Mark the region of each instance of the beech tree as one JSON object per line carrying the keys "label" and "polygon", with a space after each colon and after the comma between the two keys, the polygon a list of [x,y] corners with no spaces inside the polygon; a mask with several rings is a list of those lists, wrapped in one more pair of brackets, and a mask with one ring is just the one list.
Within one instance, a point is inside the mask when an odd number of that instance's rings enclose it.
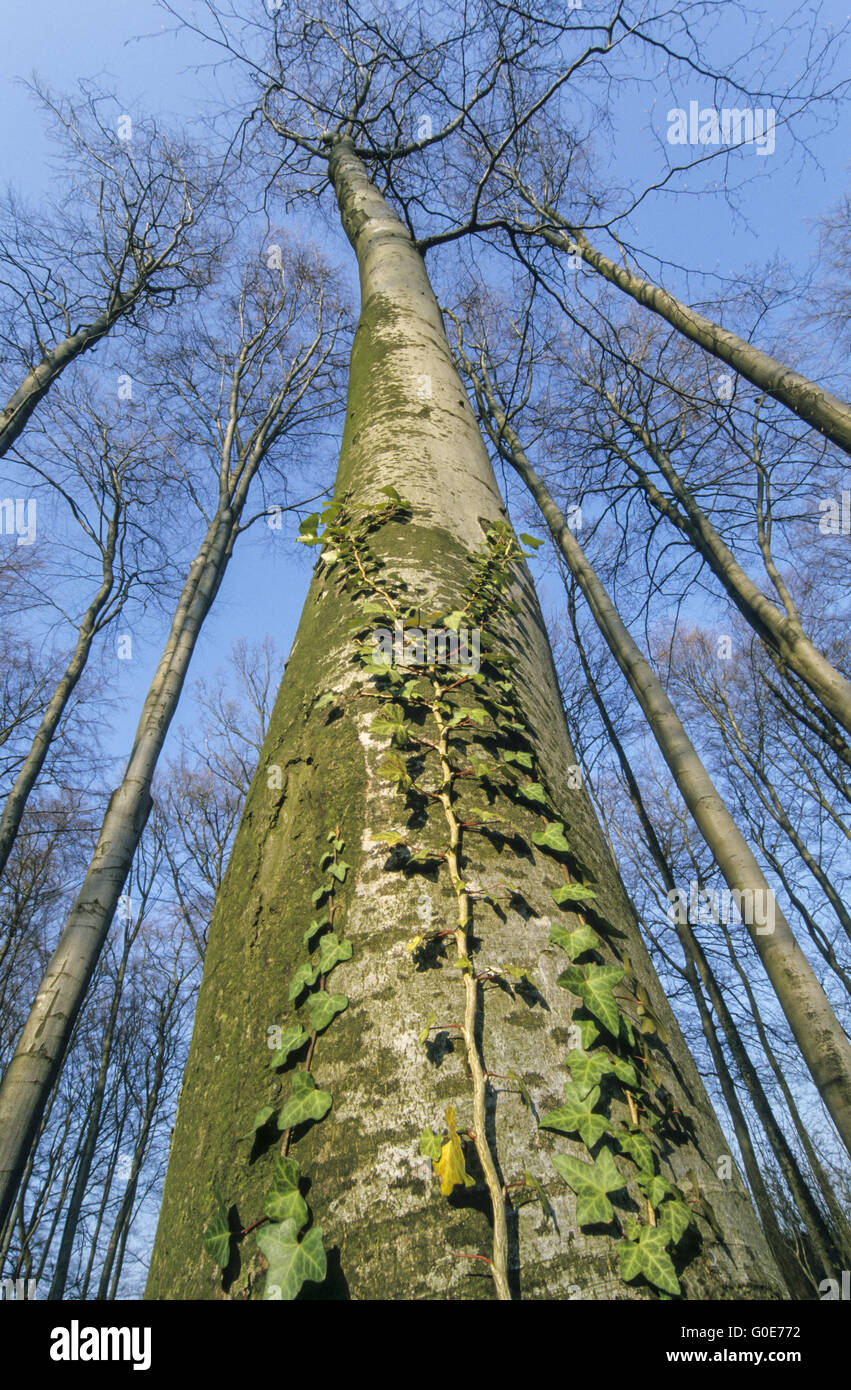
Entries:
{"label": "beech tree", "polygon": [[[507,134],[487,100],[503,67],[528,79],[532,44],[539,78],[522,89],[527,117],[568,72],[547,70],[546,45],[518,9],[429,18],[428,32],[389,13],[371,23],[344,5],[319,16],[298,7],[275,17],[270,49],[252,63],[263,89],[257,105],[282,149],[278,165],[309,193],[329,183],[360,272],[361,308],[350,364],[347,414],[333,502],[303,524],[303,541],[320,547],[316,570],[214,914],[147,1290],[149,1298],[291,1298],[322,1285],[322,1297],[384,1298],[633,1296],[682,1288],[693,1297],[773,1297],[783,1288],[738,1179],[722,1182],[712,1164],[718,1126],[647,955],[610,853],[577,775],[538,601],[444,333],[442,317],[411,228],[418,202],[434,188],[455,132],[493,126],[507,140],[523,120],[513,111]],[[426,92],[436,117],[411,141],[399,115]],[[441,660],[436,650],[459,652],[471,626],[481,633],[481,665]],[[408,157],[436,148],[418,191]],[[232,29],[217,28],[214,39],[230,48]],[[575,66],[600,52],[588,43]],[[568,1250],[564,1231],[583,1232]]]}

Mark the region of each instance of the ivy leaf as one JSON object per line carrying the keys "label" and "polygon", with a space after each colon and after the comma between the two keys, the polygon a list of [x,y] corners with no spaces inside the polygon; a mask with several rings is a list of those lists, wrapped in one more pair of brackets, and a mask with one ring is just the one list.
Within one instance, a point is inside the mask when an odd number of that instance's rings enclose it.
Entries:
{"label": "ivy leaf", "polygon": [[287,1028],[282,1035],[280,1044],[273,1054],[269,1064],[274,1069],[283,1065],[291,1053],[305,1044],[308,1040],[308,1035],[300,1024],[296,1024]]}
{"label": "ivy leaf", "polygon": [[319,513],[312,513],[300,523],[297,541],[311,546],[317,544],[319,539],[317,532],[318,525],[320,520]]}
{"label": "ivy leaf", "polygon": [[571,961],[588,951],[598,949],[602,944],[601,939],[591,927],[584,923],[571,932],[567,930],[559,924],[554,924],[551,928],[549,939],[551,943],[557,945],[566,952]]}
{"label": "ivy leaf", "polygon": [[308,946],[310,942],[315,935],[324,929],[331,926],[331,919],[327,916],[320,919],[312,919],[310,925],[303,934],[303,943]]}
{"label": "ivy leaf", "polygon": [[601,1138],[608,1128],[609,1122],[605,1116],[592,1113],[600,1098],[599,1085],[589,1089],[572,1081],[565,1086],[565,1103],[543,1117],[540,1122],[541,1127],[569,1134],[578,1132],[589,1149]]}
{"label": "ivy leaf", "polygon": [[557,983],[580,997],[588,1010],[595,1016],[615,1038],[618,1034],[621,1015],[612,991],[614,986],[622,979],[625,972],[621,967],[590,964],[583,966],[570,965],[557,979]]}
{"label": "ivy leaf", "polygon": [[319,966],[310,961],[305,961],[298,967],[290,983],[288,997],[290,1001],[294,1000],[301,994],[303,990],[313,985],[317,980],[319,973]]}
{"label": "ivy leaf", "polygon": [[640,1088],[640,1082],[633,1063],[625,1058],[612,1056],[612,1069],[619,1081],[632,1089],[636,1090]]}
{"label": "ivy leaf", "polygon": [[419,1154],[430,1159],[434,1164],[440,1159],[442,1144],[440,1137],[434,1134],[430,1126],[428,1126],[421,1133],[419,1145]]}
{"label": "ivy leaf", "polygon": [[601,1079],[612,1071],[611,1060],[604,1050],[599,1050],[592,1054],[587,1053],[582,1047],[569,1050],[566,1060],[573,1082],[588,1089],[597,1086]]}
{"label": "ivy leaf", "polygon": [[425,1024],[420,1033],[419,1040],[421,1044],[426,1044],[428,1040],[431,1029],[436,1019],[436,1011],[430,1011]]}
{"label": "ivy leaf", "polygon": [[297,1230],[302,1229],[308,1220],[308,1207],[298,1188],[299,1172],[299,1165],[295,1160],[278,1156],[275,1161],[272,1186],[265,1200],[264,1212],[273,1222],[294,1221]]}
{"label": "ivy leaf", "polygon": [[397,490],[392,485],[388,485],[379,489],[379,492],[388,496],[395,504],[404,505],[403,500]]}
{"label": "ivy leaf", "polygon": [[692,1215],[687,1205],[674,1197],[662,1203],[658,1215],[658,1225],[661,1230],[666,1233],[672,1245],[676,1245],[692,1222]]}
{"label": "ivy leaf", "polygon": [[661,1042],[666,1045],[669,1041],[669,1036],[664,1026],[656,1013],[648,1004],[639,1002],[637,1006],[639,1017],[639,1026],[642,1034],[656,1034]]}
{"label": "ivy leaf", "polygon": [[579,1031],[581,1048],[587,1050],[601,1035],[600,1030],[595,1022],[590,1017],[586,1019],[574,1017],[571,1026]]}
{"label": "ivy leaf", "polygon": [[303,1284],[308,1281],[320,1283],[325,1279],[327,1266],[321,1227],[313,1227],[299,1244],[297,1238],[297,1226],[293,1219],[261,1227],[257,1234],[257,1242],[268,1263],[268,1271],[263,1300],[291,1301],[296,1298]]}
{"label": "ivy leaf", "polygon": [[348,998],[345,994],[339,993],[330,994],[323,990],[313,994],[309,997],[307,1005],[310,1016],[310,1023],[313,1031],[320,1032],[329,1025],[333,1018],[348,1006]]}
{"label": "ivy leaf", "polygon": [[457,632],[459,628],[468,616],[466,610],[454,610],[445,616],[443,623],[444,628]]}
{"label": "ivy leaf", "polygon": [[552,891],[552,897],[559,907],[569,903],[596,899],[597,895],[593,889],[586,885],[578,882],[565,884]]}
{"label": "ivy leaf", "polygon": [[638,1179],[639,1184],[647,1197],[650,1204],[653,1208],[659,1206],[665,1197],[672,1192],[671,1186],[661,1175],[650,1173],[641,1173]]}
{"label": "ivy leaf", "polygon": [[316,710],[320,710],[334,701],[337,697],[336,692],[332,691],[327,691],[315,701],[314,707]]}
{"label": "ivy leaf", "polygon": [[612,1220],[613,1210],[606,1193],[623,1189],[624,1181],[616,1167],[611,1151],[605,1147],[594,1162],[588,1164],[569,1155],[552,1155],[552,1162],[560,1176],[564,1179],[577,1195],[577,1220],[580,1225],[607,1224]]}
{"label": "ivy leaf", "polygon": [[330,930],[321,940],[320,944],[319,967],[320,974],[326,975],[339,963],[351,958],[353,951],[352,941],[346,940],[339,940],[334,932]]}
{"label": "ivy leaf", "polygon": [[293,1075],[290,1095],[279,1112],[277,1121],[279,1129],[283,1131],[310,1120],[321,1120],[331,1107],[332,1098],[329,1092],[317,1089],[312,1073],[297,1070]]}
{"label": "ivy leaf", "polygon": [[274,1106],[268,1105],[257,1111],[252,1123],[252,1132],[256,1131],[264,1126],[274,1112]]}
{"label": "ivy leaf", "polygon": [[223,1269],[228,1265],[230,1257],[230,1246],[231,1232],[229,1228],[226,1206],[217,1183],[214,1187],[214,1195],[216,1206],[215,1212],[206,1227],[203,1237],[203,1244],[218,1266]]}
{"label": "ivy leaf", "polygon": [[538,782],[530,781],[520,784],[517,788],[517,792],[527,800],[538,804],[547,805],[547,799],[545,790],[542,784]]}
{"label": "ivy leaf", "polygon": [[543,831],[534,832],[531,837],[534,844],[556,854],[566,853],[570,851],[570,845],[564,834],[564,824],[558,821],[553,821],[548,823]]}
{"label": "ivy leaf", "polygon": [[373,842],[385,844],[391,848],[401,842],[406,842],[404,834],[394,831],[386,830],[388,831],[374,832],[370,835]]}
{"label": "ivy leaf", "polygon": [[406,788],[412,786],[412,781],[402,760],[396,755],[391,753],[386,755],[378,765],[378,775],[384,780],[397,783],[401,786]]}
{"label": "ivy leaf", "polygon": [[666,1233],[658,1227],[641,1226],[637,1240],[619,1242],[618,1249],[622,1278],[628,1282],[640,1275],[664,1292],[675,1295],[681,1292],[675,1269],[666,1249],[667,1240]]}
{"label": "ivy leaf", "polygon": [[535,982],[530,972],[527,968],[508,963],[500,967],[502,973],[507,974],[519,982],[525,981],[535,989]]}
{"label": "ivy leaf", "polygon": [[313,892],[311,900],[314,906],[318,906],[331,891],[332,885],[326,882]]}
{"label": "ivy leaf", "polygon": [[347,871],[351,867],[345,860],[340,860],[335,863],[329,864],[328,871],[338,882],[343,883],[345,879]]}
{"label": "ivy leaf", "polygon": [[[508,764],[515,763],[524,768],[531,771],[534,765],[532,755],[525,751],[516,751],[508,750],[503,753],[504,762]],[[499,722],[505,727],[510,728],[516,728],[516,725],[500,720]],[[550,824],[558,825],[558,821]]]}
{"label": "ivy leaf", "polygon": [[461,1142],[456,1130],[456,1116],[454,1107],[449,1106],[445,1113],[449,1133],[447,1141],[443,1144],[439,1159],[434,1162],[434,1173],[441,1179],[441,1195],[449,1196],[456,1185],[469,1187],[475,1185],[475,1180],[467,1174]]}
{"label": "ivy leaf", "polygon": [[519,534],[519,541],[535,550],[544,544],[543,540],[532,536],[525,532]]}
{"label": "ivy leaf", "polygon": [[654,1159],[652,1147],[648,1136],[639,1130],[631,1133],[619,1133],[617,1137],[621,1148],[636,1164],[642,1173],[652,1175],[654,1166]]}

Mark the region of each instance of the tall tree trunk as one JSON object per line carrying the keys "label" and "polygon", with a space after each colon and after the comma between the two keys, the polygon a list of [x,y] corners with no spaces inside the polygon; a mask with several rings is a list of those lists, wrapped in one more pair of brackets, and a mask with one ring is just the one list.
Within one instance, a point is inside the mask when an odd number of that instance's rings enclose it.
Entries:
{"label": "tall tree trunk", "polygon": [[755,857],[711,779],[654,670],[638,648],[544,482],[530,464],[519,439],[498,404],[492,390],[468,363],[471,376],[477,380],[482,409],[492,417],[494,439],[536,500],[556,544],[578,584],[613,655],[637,699],[678,788],[731,891],[752,893],[751,902],[765,901],[774,903],[773,930],[761,932],[754,921],[744,922],[815,1083],[847,1149],[851,1152],[851,1044],[774,896]]}
{"label": "tall tree trunk", "polygon": [[11,1205],[43,1107],[66,1053],[68,1042],[124,886],[151,807],[150,788],[165,737],[176,710],[196,641],[219,587],[235,541],[240,512],[239,504],[230,497],[214,518],[185,583],[161,660],[148,692],[123,780],[111,796],[89,869],[41,981],[35,1001],[0,1086],[0,1225]]}
{"label": "tall tree trunk", "polygon": [[[613,1236],[594,1229],[571,1242],[578,1223],[574,1193],[554,1176],[549,1154],[584,1153],[580,1145],[539,1129],[508,1073],[521,1077],[540,1112],[561,1101],[574,996],[555,985],[566,956],[550,943],[552,891],[560,882],[551,857],[479,835],[452,838],[450,876],[395,872],[374,836],[405,821],[407,836],[441,835],[441,815],[455,804],[443,781],[419,821],[383,774],[386,742],[370,731],[371,700],[361,699],[350,628],[358,610],[327,558],[317,567],[213,917],[189,1058],[177,1115],[147,1296],[174,1299],[268,1297],[260,1248],[246,1228],[260,1221],[279,1146],[260,1130],[251,1148],[252,1115],[288,1090],[292,1077],[270,1070],[266,1031],[286,1014],[287,983],[300,961],[321,859],[337,826],[350,869],[339,895],[345,934],[355,949],[336,974],[350,1004],[310,1046],[311,1066],[334,1102],[327,1120],[284,1136],[310,1182],[309,1203],[329,1250],[329,1272],[319,1297],[369,1299],[506,1296],[481,1259],[499,1260],[499,1221],[506,1223],[510,1293],[528,1298],[647,1296],[618,1276]],[[402,489],[411,509],[406,524],[390,521],[369,537],[381,571],[403,576],[412,605],[445,612],[471,601],[472,556],[481,552],[484,532],[506,516],[489,460],[452,359],[426,271],[405,227],[373,186],[347,139],[333,143],[328,165],[346,232],[356,252],[361,281],[361,315],[352,354],[348,406],[336,492],[350,515],[376,507],[383,487]],[[719,1183],[714,1163],[725,1142],[640,938],[637,925],[584,789],[568,790],[574,763],[541,614],[527,570],[515,566],[510,592],[518,607],[499,629],[516,660],[516,690],[533,737],[538,769],[596,887],[596,912],[610,921],[671,1041],[657,1059],[665,1087],[694,1127],[669,1132],[669,1178],[694,1170],[724,1229],[723,1244],[706,1228],[680,1274],[691,1297],[777,1297],[783,1291],[743,1186]],[[475,1187],[447,1202],[417,1144],[424,1127],[440,1127],[445,1108],[455,1106]],[[457,941],[459,909],[473,898],[474,925],[466,936],[475,966],[425,956],[417,967],[404,944],[428,919]],[[220,1189],[236,1239],[223,1275],[201,1243],[212,1212]],[[504,962],[520,962],[536,980],[536,1007],[504,988],[483,989],[481,976]],[[541,1182],[558,1221],[558,1236],[535,1203],[508,1208],[504,1192],[528,1173]],[[418,1038],[437,1019],[449,1049],[428,1051]],[[541,822],[517,805],[511,816],[528,840]],[[612,1115],[627,1120],[627,1104],[612,1100]],[[475,1068],[486,1071],[482,1104]],[[617,958],[608,945],[600,948],[607,965]],[[331,709],[317,697],[335,691]]]}

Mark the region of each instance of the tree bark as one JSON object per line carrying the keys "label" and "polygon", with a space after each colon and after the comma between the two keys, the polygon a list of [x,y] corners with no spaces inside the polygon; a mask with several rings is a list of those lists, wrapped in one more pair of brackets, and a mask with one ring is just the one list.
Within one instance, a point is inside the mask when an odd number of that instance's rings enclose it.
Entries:
{"label": "tree bark", "polygon": [[[610,649],[645,714],[654,737],[684,799],[731,890],[767,894],[767,903],[775,900],[761,868],[702,763],[662,685],[631,636],[545,484],[531,466],[517,436],[486,384],[480,385],[482,403],[495,420],[494,436],[502,451],[534,496],[559,550],[576,579]],[[760,933],[753,921],[745,924],[815,1083],[846,1147],[851,1153],[851,1045],[780,907],[774,902],[774,930]]]}
{"label": "tree bark", "polygon": [[[461,1134],[474,1116],[462,1048],[451,1042],[437,1065],[417,1038],[432,1009],[440,1023],[463,1019],[464,994],[455,971],[415,967],[405,945],[425,915],[454,933],[455,901],[441,880],[394,873],[372,834],[410,814],[377,771],[381,755],[353,674],[350,623],[357,609],[321,560],[315,573],[213,916],[190,1054],[182,1088],[148,1286],[148,1298],[262,1298],[265,1264],[252,1236],[239,1234],[260,1219],[278,1145],[246,1140],[255,1111],[290,1084],[268,1068],[267,1029],[286,1012],[287,981],[304,953],[302,939],[328,831],[339,825],[351,871],[341,895],[344,929],[355,950],[338,974],[351,1003],[317,1040],[313,1067],[335,1099],[328,1118],[298,1136],[294,1153],[311,1181],[309,1200],[329,1252],[329,1271],[319,1298],[491,1299],[499,1291],[474,1252],[492,1249],[491,1210],[481,1173],[465,1197],[441,1198],[430,1161],[417,1155],[419,1134],[456,1103]],[[352,353],[347,414],[335,495],[350,507],[372,507],[382,486],[401,488],[411,506],[409,522],[384,525],[370,542],[427,612],[463,601],[484,530],[506,516],[490,463],[449,351],[437,302],[409,234],[343,138],[330,149],[329,171],[360,272],[361,314]],[[511,1069],[524,1078],[541,1113],[562,1097],[571,997],[554,983],[565,959],[549,942],[554,863],[538,852],[518,857],[477,836],[464,858],[464,880],[493,887],[509,875],[514,895],[506,910],[475,903],[476,961],[521,960],[535,978],[543,1005],[531,1008],[506,990],[488,990],[477,1024],[488,1078],[485,1127],[503,1185],[531,1173],[542,1182],[559,1228],[546,1225],[537,1202],[507,1210],[510,1292],[531,1299],[642,1297],[618,1276],[612,1236],[577,1231],[575,1197],[553,1174],[549,1154],[583,1148],[540,1129],[506,1076]],[[743,1185],[718,1183],[714,1163],[725,1142],[648,958],[628,902],[584,789],[567,792],[573,758],[544,626],[528,570],[521,568],[511,588],[518,607],[506,630],[527,719],[535,731],[537,759],[595,881],[601,911],[618,924],[633,967],[670,1031],[669,1049],[658,1057],[665,1084],[691,1122],[671,1143],[670,1176],[694,1169],[725,1230],[724,1245],[701,1227],[702,1243],[681,1274],[690,1297],[782,1297],[781,1286]],[[223,1276],[202,1246],[216,1183],[226,1199],[237,1240]],[[330,689],[349,699],[341,716],[316,708],[317,696]]]}

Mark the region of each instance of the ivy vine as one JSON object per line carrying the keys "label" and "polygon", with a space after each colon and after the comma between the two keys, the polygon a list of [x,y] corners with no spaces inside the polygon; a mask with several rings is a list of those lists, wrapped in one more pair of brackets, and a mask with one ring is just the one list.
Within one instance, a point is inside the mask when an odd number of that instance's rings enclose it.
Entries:
{"label": "ivy vine", "polygon": [[[508,1206],[540,1201],[546,1218],[549,1208],[541,1178],[526,1172],[503,1185],[487,1134],[486,1105],[489,1080],[477,1025],[483,991],[498,985],[520,995],[537,986],[523,962],[481,960],[485,942],[473,936],[473,916],[478,900],[499,906],[499,893],[472,885],[465,877],[467,835],[499,836],[502,843],[528,844],[512,817],[514,807],[537,814],[541,825],[530,837],[535,847],[558,863],[563,881],[551,894],[557,908],[574,916],[578,926],[552,925],[549,939],[568,957],[557,983],[578,1000],[566,1062],[571,1075],[561,1105],[540,1119],[540,1128],[580,1139],[590,1161],[557,1152],[552,1165],[576,1196],[576,1220],[581,1227],[621,1227],[617,1248],[624,1281],[643,1277],[663,1298],[681,1293],[672,1257],[699,1209],[715,1224],[707,1202],[662,1177],[659,1150],[671,1117],[648,1039],[667,1041],[662,1023],[613,938],[620,935],[600,909],[591,875],[556,812],[516,688],[514,656],[499,641],[501,620],[518,610],[510,595],[518,564],[541,542],[498,520],[487,528],[482,546],[471,554],[468,591],[460,607],[430,611],[412,601],[405,580],[390,572],[371,546],[371,534],[391,521],[407,521],[412,509],[393,487],[386,487],[380,504],[357,511],[343,497],[301,523],[300,541],[322,547],[320,561],[359,610],[352,626],[353,657],[363,676],[353,693],[327,691],[314,702],[313,710],[367,699],[374,706],[369,735],[388,741],[377,774],[394,787],[406,811],[437,812],[438,843],[415,843],[409,829],[373,829],[372,838],[390,850],[389,868],[409,873],[430,869],[447,875],[454,895],[454,921],[427,928],[407,943],[412,959],[427,954],[459,972],[464,1003],[457,1021],[437,1023],[433,1011],[423,1023],[421,1043],[437,1031],[454,1033],[463,1045],[468,1066],[470,1124],[459,1124],[455,1105],[447,1106],[439,1134],[427,1127],[419,1137],[419,1153],[430,1160],[444,1196],[476,1182],[467,1170],[466,1142],[474,1149],[490,1200],[493,1234],[490,1254],[458,1254],[487,1264],[499,1299],[510,1300],[507,1229]],[[269,1266],[266,1297],[294,1298],[305,1281],[325,1278],[325,1252],[299,1188],[299,1168],[287,1154],[293,1128],[304,1120],[321,1120],[331,1107],[331,1095],[316,1088],[310,1067],[317,1037],[348,1003],[346,996],[325,991],[326,976],[353,948],[334,931],[335,893],[347,875],[338,828],[319,864],[326,877],[313,899],[321,914],[304,933],[311,953],[292,978],[290,1001],[305,995],[310,1031],[298,1022],[286,1030],[271,1065],[280,1066],[309,1039],[308,1057],[276,1119],[285,1136],[257,1240]],[[380,621],[395,629],[421,625],[425,611],[429,627],[450,635],[467,623],[481,633],[480,669],[406,654],[403,669],[382,657],[368,637]],[[227,1263],[225,1207],[217,1193],[217,1211],[204,1238],[219,1263]],[[617,1216],[612,1198],[631,1189],[640,1194],[639,1215]],[[531,1111],[531,1097],[523,1080],[510,1070],[507,1079]],[[274,1108],[263,1107],[254,1128],[269,1123]],[[408,817],[434,831],[435,816]]]}

